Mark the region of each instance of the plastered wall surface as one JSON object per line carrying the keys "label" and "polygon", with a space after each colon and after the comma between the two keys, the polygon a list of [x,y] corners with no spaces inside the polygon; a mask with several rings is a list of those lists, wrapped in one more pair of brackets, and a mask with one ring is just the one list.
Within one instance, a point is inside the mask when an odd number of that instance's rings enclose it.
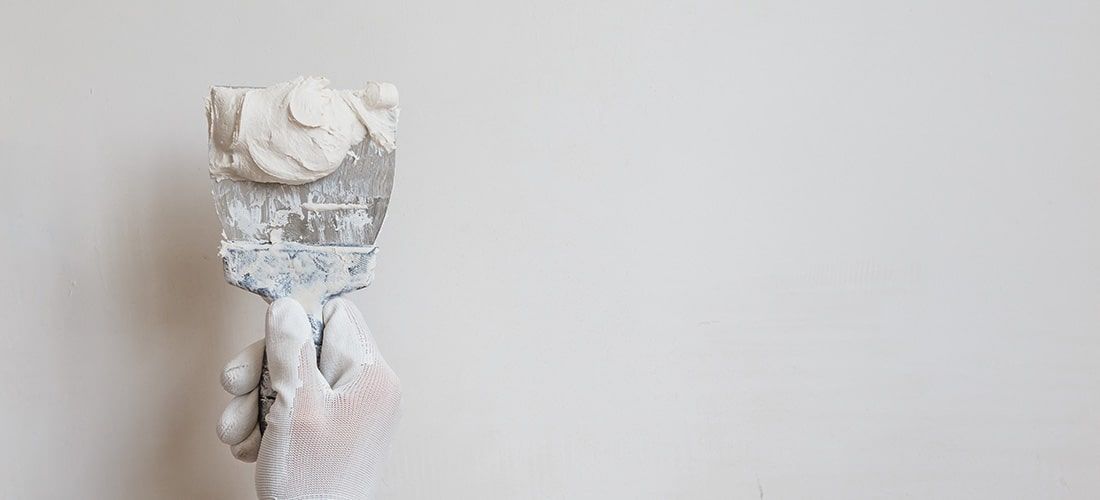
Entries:
{"label": "plastered wall surface", "polygon": [[190,499],[252,497],[252,466],[235,462],[213,432],[226,396],[217,384],[221,364],[262,333],[263,301],[224,283],[216,253],[220,230],[209,192],[203,98],[211,84],[267,85],[303,74],[326,74],[338,89],[384,79],[398,84],[402,102],[396,188],[382,235],[375,284],[352,297],[364,310],[384,353],[404,382],[405,411],[381,492],[386,499],[1092,499],[1100,497],[1100,118],[1100,6],[1086,2],[716,2],[289,2],[3,2],[0,20],[0,197],[4,275],[0,283],[0,498]]}

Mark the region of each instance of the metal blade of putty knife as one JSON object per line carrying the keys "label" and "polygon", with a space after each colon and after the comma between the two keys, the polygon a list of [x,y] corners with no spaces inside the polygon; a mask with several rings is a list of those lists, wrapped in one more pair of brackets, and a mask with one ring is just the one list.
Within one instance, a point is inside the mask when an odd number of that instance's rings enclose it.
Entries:
{"label": "metal blade of putty knife", "polygon": [[[320,355],[323,328],[321,313],[324,303],[333,297],[368,286],[372,282],[376,250],[374,243],[386,213],[393,184],[396,151],[383,149],[368,137],[352,147],[336,171],[315,181],[299,185],[254,182],[245,180],[215,179],[212,192],[223,235],[220,254],[222,258],[226,280],[233,285],[259,295],[269,302],[284,297],[294,297],[305,307],[312,326],[314,341]],[[260,385],[260,432],[266,428],[265,417],[275,398],[268,375],[266,355]],[[212,87],[212,97],[219,92],[247,92],[248,88]]]}

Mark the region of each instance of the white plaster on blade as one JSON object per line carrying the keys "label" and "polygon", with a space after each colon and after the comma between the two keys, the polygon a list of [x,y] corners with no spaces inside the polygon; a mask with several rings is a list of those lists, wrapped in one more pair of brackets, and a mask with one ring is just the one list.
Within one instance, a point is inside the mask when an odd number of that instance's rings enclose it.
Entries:
{"label": "white plaster on blade", "polygon": [[350,203],[316,203],[309,202],[300,204],[302,209],[312,211],[331,211],[344,210],[367,209],[371,208],[368,204]]}
{"label": "white plaster on blade", "polygon": [[369,225],[373,222],[373,219],[366,210],[359,209],[351,212],[340,218],[337,230],[340,231],[359,230]]}
{"label": "white plaster on blade", "polygon": [[351,148],[368,136],[385,151],[392,152],[396,147],[396,126],[399,112],[397,87],[385,82],[369,82],[366,88],[357,90],[336,90],[327,88],[328,80],[322,77],[300,77],[295,80],[260,89],[213,87],[207,105],[210,139],[210,173],[213,178],[298,185],[317,180],[333,172],[347,156],[357,157]]}
{"label": "white plaster on blade", "polygon": [[230,218],[239,230],[246,234],[253,235],[259,235],[263,230],[265,225],[261,221],[261,208],[255,205],[247,206],[240,200],[234,200],[228,204]]}

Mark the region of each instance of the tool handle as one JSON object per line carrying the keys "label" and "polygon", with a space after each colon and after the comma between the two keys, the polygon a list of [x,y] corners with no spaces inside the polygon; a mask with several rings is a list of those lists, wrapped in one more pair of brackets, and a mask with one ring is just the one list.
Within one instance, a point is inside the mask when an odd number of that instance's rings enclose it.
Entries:
{"label": "tool handle", "polygon": [[[353,247],[330,247],[292,243],[267,244],[239,241],[223,241],[220,253],[227,282],[262,297],[269,303],[280,298],[289,297],[299,301],[307,313],[318,355],[319,362],[323,335],[322,311],[324,304],[330,299],[368,286],[372,280],[377,248],[373,246]],[[266,417],[275,400],[276,395],[271,384],[265,351],[261,373],[258,423],[262,433],[266,428]],[[340,279],[328,279],[333,276]]]}
{"label": "tool handle", "polygon": [[[259,389],[259,426],[261,434],[265,432],[267,424],[266,417],[276,398],[276,394],[271,384],[266,349],[263,358],[261,375]],[[321,348],[323,340],[323,323],[322,319],[319,315],[307,314],[311,327],[313,339],[315,345],[319,364]],[[320,311],[319,307],[313,309]]]}

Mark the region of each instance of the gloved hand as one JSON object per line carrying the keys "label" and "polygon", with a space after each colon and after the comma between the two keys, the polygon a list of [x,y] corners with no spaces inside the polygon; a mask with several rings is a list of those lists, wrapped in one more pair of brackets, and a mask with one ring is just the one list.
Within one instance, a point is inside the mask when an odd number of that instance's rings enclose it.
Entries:
{"label": "gloved hand", "polygon": [[[398,378],[382,357],[358,309],[349,301],[337,298],[328,302],[323,311],[324,335],[319,369],[309,321],[300,303],[286,298],[273,301],[267,312],[266,338],[251,345],[227,364],[222,376],[222,386],[235,397],[228,405],[218,424],[218,436],[239,460],[256,463],[256,488],[260,499],[369,499],[398,418],[401,395]],[[265,345],[271,384],[276,394],[262,439],[258,427],[258,388]]]}

